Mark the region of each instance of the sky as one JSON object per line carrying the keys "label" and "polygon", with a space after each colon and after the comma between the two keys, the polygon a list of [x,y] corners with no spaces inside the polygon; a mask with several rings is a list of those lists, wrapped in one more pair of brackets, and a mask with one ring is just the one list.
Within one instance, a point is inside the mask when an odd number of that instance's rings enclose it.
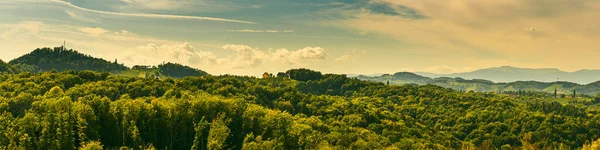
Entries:
{"label": "sky", "polygon": [[600,27],[600,0],[510,0],[494,1],[472,0],[1,0],[0,5],[0,60],[9,61],[40,47],[58,47],[66,41],[67,48],[111,61],[115,60],[128,66],[139,65],[155,65],[165,62],[175,62],[203,70],[215,75],[226,74],[259,76],[264,72],[279,72],[294,68],[307,68],[328,73],[358,74],[391,73],[402,71],[442,73],[464,72],[484,68],[503,66],[511,66],[529,68],[556,68],[567,71],[575,71],[583,69],[600,69]]}

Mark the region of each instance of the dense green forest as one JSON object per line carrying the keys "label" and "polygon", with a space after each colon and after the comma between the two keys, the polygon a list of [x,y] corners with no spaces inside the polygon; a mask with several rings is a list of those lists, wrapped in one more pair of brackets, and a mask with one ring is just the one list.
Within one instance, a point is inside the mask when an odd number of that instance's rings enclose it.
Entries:
{"label": "dense green forest", "polygon": [[[564,82],[551,83],[531,82],[496,83],[485,80],[467,80],[459,78],[429,78],[410,73],[399,73],[377,77],[365,77],[349,78],[345,75],[327,74],[307,69],[294,69],[261,78],[229,75],[213,76],[201,70],[174,63],[164,63],[157,66],[135,66],[129,68],[115,62],[110,62],[60,47],[39,49],[7,63],[0,61],[0,149],[243,149],[586,149],[598,149],[600,145],[600,97],[589,96],[600,88],[596,83],[586,85]],[[548,89],[556,89],[560,96],[556,97]],[[588,95],[577,95],[575,91]]]}
{"label": "dense green forest", "polygon": [[16,71],[14,67],[8,64],[1,60],[0,61],[0,72],[11,73],[15,73]]}
{"label": "dense green forest", "polygon": [[117,62],[111,62],[80,53],[72,49],[68,50],[62,47],[56,47],[53,49],[49,48],[45,48],[37,49],[28,54],[24,55],[9,62],[9,64],[14,65],[23,66],[19,67],[26,71],[33,72],[40,72],[54,70],[61,71],[70,70],[74,70],[78,71],[83,70],[89,70],[107,72],[115,72],[122,71],[127,69],[127,67]]}
{"label": "dense green forest", "polygon": [[480,79],[475,79],[469,80],[457,77],[455,78],[443,77],[433,78],[425,77],[409,72],[399,72],[391,75],[387,74],[379,76],[357,76],[355,77],[362,80],[393,84],[397,85],[412,84],[422,85],[431,84],[462,91],[491,92],[498,92],[496,93],[506,92],[525,91],[538,92],[553,93],[556,89],[558,94],[565,95],[571,95],[574,91],[579,94],[585,94],[577,96],[591,96],[600,94],[600,81],[583,85],[575,83],[561,81],[553,82],[524,81],[520,81],[505,83],[496,83],[488,80]]}
{"label": "dense green forest", "polygon": [[570,99],[570,103],[565,104],[542,97],[524,95],[519,97],[510,95],[479,92],[461,92],[433,85],[391,85],[348,78],[344,75],[326,74],[305,69],[288,70],[291,76],[260,78],[241,76],[210,76],[188,77],[179,79],[126,77],[112,74],[87,71],[77,71],[6,74],[0,74],[0,149],[92,149],[96,148],[115,149],[121,148],[142,149],[515,149],[569,149],[598,147],[598,142],[590,143],[600,137],[600,115],[597,107],[600,99]]}

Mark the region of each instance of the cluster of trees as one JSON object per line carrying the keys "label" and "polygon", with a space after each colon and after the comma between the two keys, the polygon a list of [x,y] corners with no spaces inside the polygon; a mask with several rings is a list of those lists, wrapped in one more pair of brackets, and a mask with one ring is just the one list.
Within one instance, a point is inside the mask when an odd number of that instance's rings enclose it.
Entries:
{"label": "cluster of trees", "polygon": [[11,73],[15,73],[16,71],[16,69],[12,66],[8,64],[1,60],[0,61],[0,72]]}
{"label": "cluster of trees", "polygon": [[33,51],[28,54],[22,56],[9,62],[8,64],[20,66],[17,68],[21,68],[25,71],[34,72],[39,72],[55,70],[59,71],[72,70],[80,71],[81,70],[89,70],[107,72],[116,72],[125,70],[129,69],[127,67],[117,62],[110,62],[103,59],[91,57],[91,56],[83,54],[71,49],[67,50],[63,47],[55,47],[54,49],[48,48],[39,48]]}
{"label": "cluster of trees", "polygon": [[179,64],[175,63],[169,63],[171,62],[167,63],[166,63],[158,65],[158,68],[160,73],[166,76],[178,78],[181,78],[189,76],[204,76],[209,74],[205,72],[204,71],[193,68]]}
{"label": "cluster of trees", "polygon": [[515,97],[492,93],[462,92],[433,85],[417,85],[390,86],[380,83],[363,81],[342,75],[326,74],[305,69],[295,69],[287,72],[291,78],[261,78],[236,76],[202,76],[177,79],[167,78],[133,78],[89,71],[78,71],[6,74],[0,75],[0,149],[91,149],[95,148],[170,149],[483,149],[545,148],[549,149],[593,148],[592,140],[600,138],[600,111],[589,108],[542,101],[532,97]]}

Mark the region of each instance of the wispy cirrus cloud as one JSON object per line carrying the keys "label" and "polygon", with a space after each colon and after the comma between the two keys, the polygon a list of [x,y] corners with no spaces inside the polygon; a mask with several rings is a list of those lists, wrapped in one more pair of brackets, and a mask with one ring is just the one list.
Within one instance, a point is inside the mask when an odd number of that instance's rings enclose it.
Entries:
{"label": "wispy cirrus cloud", "polygon": [[293,33],[297,31],[293,30],[255,30],[247,29],[244,29],[240,30],[226,30],[226,32],[233,32],[250,33]]}
{"label": "wispy cirrus cloud", "polygon": [[336,61],[339,62],[354,60],[355,60],[355,57],[351,55],[343,55],[338,58],[336,58]]}
{"label": "wispy cirrus cloud", "polygon": [[82,27],[84,28],[79,28],[78,30],[84,33],[90,34],[90,35],[94,36],[98,36],[103,34],[109,32],[109,31],[99,27],[94,28],[86,27]]}
{"label": "wispy cirrus cloud", "polygon": [[[46,2],[61,4],[80,11],[90,12],[99,14],[110,15],[122,16],[131,17],[155,18],[168,19],[187,19],[191,20],[212,21],[230,22],[235,23],[252,24],[256,24],[258,23],[248,21],[229,19],[222,18],[208,17],[196,16],[174,15],[161,14],[139,13],[128,13],[118,12],[106,11],[90,9],[78,6],[71,3],[60,0],[47,0]],[[44,2],[42,1],[31,1],[34,2]]]}
{"label": "wispy cirrus cloud", "polygon": [[65,10],[64,12],[69,16],[74,19],[85,22],[90,22],[94,23],[98,21],[97,19],[88,17],[82,16],[76,13],[71,11]]}

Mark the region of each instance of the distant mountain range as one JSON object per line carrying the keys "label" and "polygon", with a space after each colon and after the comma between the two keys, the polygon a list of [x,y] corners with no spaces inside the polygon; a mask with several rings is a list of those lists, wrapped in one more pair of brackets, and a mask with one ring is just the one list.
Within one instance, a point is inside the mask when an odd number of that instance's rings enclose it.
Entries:
{"label": "distant mountain range", "polygon": [[568,72],[562,71],[558,69],[552,68],[533,69],[527,68],[520,68],[508,66],[503,66],[492,68],[482,69],[470,72],[447,74],[436,74],[432,73],[416,72],[416,74],[423,76],[432,78],[445,77],[458,77],[466,79],[484,79],[489,80],[495,82],[505,82],[528,81],[553,82],[559,81],[563,81],[576,83],[581,84],[586,84],[598,81],[600,80],[600,70],[582,70],[574,72]]}
{"label": "distant mountain range", "polygon": [[[556,90],[560,94],[569,95],[573,93],[573,91],[580,94],[593,95],[600,94],[600,81],[587,84],[580,84],[571,82],[559,81],[551,82],[529,81],[521,81],[497,83],[493,81],[481,79],[466,79],[459,77],[440,77],[434,78],[422,76],[414,73],[406,72],[399,72],[392,75],[386,74],[379,76],[367,76],[361,75],[354,77],[363,80],[372,81],[399,85],[404,84],[415,84],[419,85],[430,84],[450,88],[457,90],[484,92],[501,92],[530,91],[552,93]],[[508,74],[506,73],[498,73],[501,74]]]}

